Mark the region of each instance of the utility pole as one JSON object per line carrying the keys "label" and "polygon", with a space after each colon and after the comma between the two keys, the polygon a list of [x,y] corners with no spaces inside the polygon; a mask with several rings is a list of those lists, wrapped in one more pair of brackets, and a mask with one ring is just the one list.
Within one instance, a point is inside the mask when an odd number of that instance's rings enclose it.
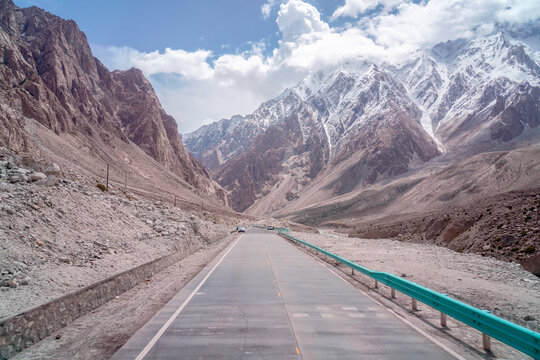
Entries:
{"label": "utility pole", "polygon": [[109,183],[109,165],[107,162],[107,167],[106,182],[106,188],[108,192],[109,189],[108,185]]}

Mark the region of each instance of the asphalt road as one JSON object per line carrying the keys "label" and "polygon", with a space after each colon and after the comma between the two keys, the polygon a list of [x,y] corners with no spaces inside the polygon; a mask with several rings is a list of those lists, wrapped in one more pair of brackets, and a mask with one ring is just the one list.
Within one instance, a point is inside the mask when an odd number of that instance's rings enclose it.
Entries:
{"label": "asphalt road", "polygon": [[252,228],[205,269],[164,308],[114,355],[113,359],[354,359],[456,359],[454,357],[328,269],[273,232]]}

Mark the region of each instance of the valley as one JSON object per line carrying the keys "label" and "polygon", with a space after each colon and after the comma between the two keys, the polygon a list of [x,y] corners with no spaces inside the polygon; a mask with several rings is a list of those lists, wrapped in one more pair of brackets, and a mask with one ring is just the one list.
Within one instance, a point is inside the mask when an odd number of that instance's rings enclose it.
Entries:
{"label": "valley", "polygon": [[[453,309],[429,308],[409,292],[390,297],[370,285],[350,269],[298,246],[285,232],[374,270],[392,273],[517,324],[516,334],[538,337],[540,269],[540,19],[503,20],[423,41],[401,38],[389,44],[371,33],[408,9],[429,8],[434,0],[394,5],[378,2],[353,15],[349,0],[324,17],[310,1],[294,0],[257,4],[257,15],[219,29],[219,39],[186,30],[199,25],[201,16],[190,13],[201,4],[176,2],[149,4],[135,0],[128,7],[106,2],[38,4],[63,17],[17,0],[0,0],[0,359],[126,359],[151,357],[234,358],[348,358],[388,356],[483,359],[487,357],[517,359],[540,349],[517,347],[476,318],[473,325],[444,320]],[[262,23],[275,14],[273,35],[232,44],[224,40],[226,31]],[[89,16],[94,8],[104,10],[103,23]],[[111,29],[103,44],[96,40],[102,28]],[[253,105],[243,116],[231,111]],[[157,12],[161,6],[170,7],[168,14]],[[68,12],[78,21],[64,19]]]}

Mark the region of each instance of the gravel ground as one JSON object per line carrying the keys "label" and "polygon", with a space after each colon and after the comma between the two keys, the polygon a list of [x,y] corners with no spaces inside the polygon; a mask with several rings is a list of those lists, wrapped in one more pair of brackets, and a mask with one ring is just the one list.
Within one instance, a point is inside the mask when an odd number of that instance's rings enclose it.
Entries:
{"label": "gravel ground", "polygon": [[[372,270],[378,270],[392,273],[479,308],[488,310],[496,315],[538,332],[540,328],[540,279],[523,269],[520,265],[474,254],[462,254],[443,247],[430,244],[405,243],[386,239],[365,239],[344,237],[329,231],[320,231],[320,234],[300,232],[291,232],[292,235],[353,261]],[[477,331],[452,319],[449,323],[449,334],[465,342],[461,345],[472,348],[473,352],[481,354],[479,335]],[[522,354],[493,340],[492,349],[497,358],[510,359],[528,358]],[[421,318],[434,324],[438,324],[439,313],[420,303],[421,312],[416,313]],[[400,294],[393,304],[406,309],[410,308],[410,298]],[[374,281],[363,275],[355,275],[356,279],[373,289]],[[377,292],[388,298],[389,290],[381,284]],[[346,267],[342,265],[340,269],[349,274]]]}
{"label": "gravel ground", "polygon": [[47,176],[42,183],[29,179],[39,171],[9,161],[9,156],[0,157],[0,319],[23,311],[123,271],[177,251],[189,245],[205,248],[228,234],[237,224],[238,220],[225,215],[203,211],[191,211],[165,203],[138,198],[127,192],[119,191],[101,191],[92,180],[72,174],[64,178],[57,166],[37,165],[41,168],[51,168],[56,175],[43,174],[39,177]]}

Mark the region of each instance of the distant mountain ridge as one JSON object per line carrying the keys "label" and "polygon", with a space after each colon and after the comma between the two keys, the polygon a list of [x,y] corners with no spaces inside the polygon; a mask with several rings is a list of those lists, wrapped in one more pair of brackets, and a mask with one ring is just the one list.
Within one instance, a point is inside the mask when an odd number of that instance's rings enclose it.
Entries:
{"label": "distant mountain ridge", "polygon": [[[331,194],[338,196],[383,179],[404,173],[442,154],[444,159],[452,159],[511,146],[519,146],[520,142],[538,138],[540,119],[540,81],[539,52],[504,32],[499,32],[492,35],[442,43],[393,64],[363,64],[342,68],[328,74],[320,72],[311,75],[294,87],[286,90],[278,97],[264,103],[251,115],[237,116],[208,125],[183,136],[186,147],[208,168],[215,178],[229,193],[229,199],[236,210],[262,213],[274,211],[301,196],[306,185],[316,183]],[[296,122],[293,141],[272,146],[272,155],[267,155],[270,134],[290,127],[291,121]],[[264,205],[256,204],[269,195],[273,201],[263,201]]]}
{"label": "distant mountain ridge", "polygon": [[[209,176],[205,169],[185,149],[177,129],[176,121],[164,111],[151,85],[139,69],[110,72],[100,61],[93,56],[85,35],[73,20],[65,20],[36,7],[19,9],[11,0],[0,0],[0,90],[1,94],[0,121],[0,141],[21,152],[31,150],[34,140],[26,129],[28,119],[33,119],[56,134],[73,136],[92,153],[101,154],[122,168],[130,163],[128,155],[119,150],[114,141],[119,140],[129,147],[132,142],[149,156],[184,181],[201,194],[225,203],[224,191]],[[135,171],[145,174],[144,168]],[[150,171],[159,173],[157,168]],[[148,165],[153,163],[147,158]]]}

